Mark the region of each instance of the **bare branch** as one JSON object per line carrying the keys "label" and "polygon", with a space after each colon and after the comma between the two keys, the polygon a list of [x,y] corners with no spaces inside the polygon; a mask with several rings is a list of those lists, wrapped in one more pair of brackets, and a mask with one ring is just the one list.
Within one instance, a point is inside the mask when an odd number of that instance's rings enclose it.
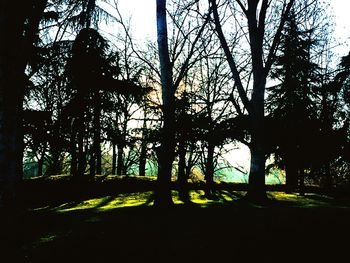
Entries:
{"label": "bare branch", "polygon": [[265,76],[267,76],[271,68],[274,61],[275,55],[280,42],[281,38],[282,31],[289,14],[292,7],[295,1],[296,0],[290,0],[286,7],[284,12],[282,10],[281,20],[273,40],[273,42],[269,51],[269,52],[265,66]]}
{"label": "bare branch", "polygon": [[234,60],[231,52],[229,48],[221,26],[217,7],[216,0],[209,0],[209,1],[211,5],[214,17],[214,21],[216,29],[220,42],[225,54],[235,82],[235,85],[237,88],[239,95],[244,106],[247,109],[248,113],[252,113],[252,108],[250,104],[250,102],[244,89],[236,64]]}

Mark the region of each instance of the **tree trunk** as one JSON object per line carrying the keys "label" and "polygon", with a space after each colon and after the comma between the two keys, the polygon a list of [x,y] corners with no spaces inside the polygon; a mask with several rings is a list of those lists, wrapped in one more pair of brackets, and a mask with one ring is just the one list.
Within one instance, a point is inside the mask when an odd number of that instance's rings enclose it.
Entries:
{"label": "tree trunk", "polygon": [[101,100],[99,91],[97,91],[94,98],[94,104],[95,102],[94,109],[94,128],[93,126],[94,132],[94,142],[93,146],[94,148],[93,152],[95,157],[96,163],[96,173],[100,175],[102,172],[102,166],[101,162],[102,157],[101,150],[101,119],[100,121],[101,115]]}
{"label": "tree trunk", "polygon": [[205,177],[206,183],[206,194],[208,197],[212,197],[212,190],[214,182],[214,151],[215,147],[213,143],[209,141],[208,142],[207,156],[206,165]]}
{"label": "tree trunk", "polygon": [[184,140],[184,138],[181,138],[179,142],[179,151],[178,149],[179,155],[178,173],[179,193],[179,197],[184,203],[189,202],[190,199],[188,185],[188,177],[186,169],[186,144]]}
{"label": "tree trunk", "polygon": [[85,172],[86,162],[86,160],[84,148],[84,125],[83,121],[82,116],[79,116],[78,123],[78,130],[77,137],[78,143],[78,159],[77,157],[78,163],[77,176],[83,176]]}
{"label": "tree trunk", "polygon": [[62,161],[60,157],[60,151],[58,147],[53,147],[53,149],[51,148],[52,149],[50,155],[51,153],[52,159],[52,163],[50,164],[49,173],[51,175],[57,175],[61,173],[62,171]]}
{"label": "tree trunk", "polygon": [[147,154],[147,141],[146,134],[147,124],[146,120],[147,118],[147,113],[145,109],[144,112],[144,120],[143,124],[142,137],[140,153],[139,168],[139,176],[145,176],[146,172]]}
{"label": "tree trunk", "polygon": [[255,117],[251,117],[251,135],[250,150],[251,154],[250,171],[248,183],[249,183],[246,198],[251,201],[256,202],[266,202],[267,198],[265,186],[265,167],[266,161],[264,143],[264,117],[260,115],[261,116]]}
{"label": "tree trunk", "polygon": [[113,141],[112,146],[112,169],[111,174],[114,175],[116,174],[116,166],[117,156],[116,149],[116,145]]}
{"label": "tree trunk", "polygon": [[122,143],[121,143],[116,147],[118,147],[117,160],[117,170],[116,174],[119,175],[123,175],[124,166],[123,159],[123,153],[124,147]]}
{"label": "tree trunk", "polygon": [[96,157],[94,152],[93,149],[90,152],[90,158],[89,162],[90,168],[90,176],[94,177],[96,174]]}
{"label": "tree trunk", "polygon": [[43,169],[44,157],[42,154],[41,156],[38,160],[38,172],[37,176],[40,177],[43,175]]}
{"label": "tree trunk", "polygon": [[23,141],[22,126],[22,108],[24,92],[24,70],[26,63],[26,58],[23,53],[23,34],[25,15],[16,7],[16,3],[9,1],[0,1],[0,34],[1,38],[0,45],[0,207],[14,207],[16,199],[16,186],[22,178]]}
{"label": "tree trunk", "polygon": [[163,126],[161,136],[161,144],[158,156],[158,167],[157,188],[155,194],[155,206],[166,207],[173,204],[171,192],[171,187],[172,165],[175,155],[175,112],[174,103],[175,105],[174,90],[172,76],[172,68],[169,55],[168,44],[166,8],[166,0],[157,0],[157,34],[158,50],[160,62],[160,66],[162,90],[163,110]]}
{"label": "tree trunk", "polygon": [[179,142],[178,149],[179,162],[178,165],[178,181],[181,186],[185,184],[187,182],[186,173],[186,152],[185,143],[182,137]]}
{"label": "tree trunk", "polygon": [[143,138],[141,145],[139,167],[139,176],[145,176],[146,172],[147,152],[147,148],[146,150],[147,144],[144,140],[146,140]]}
{"label": "tree trunk", "polygon": [[77,174],[77,155],[76,140],[76,136],[75,131],[76,133],[75,122],[76,122],[74,119],[72,126],[71,143],[70,149],[71,151],[71,166],[70,173],[72,176],[76,176]]}
{"label": "tree trunk", "polygon": [[286,156],[286,192],[289,193],[290,193],[296,190],[297,186],[298,174],[298,168],[299,170],[298,164],[296,160],[296,156],[292,153],[289,151]]}
{"label": "tree trunk", "polygon": [[305,177],[305,172],[303,168],[301,168],[299,172],[299,194],[302,196],[306,195],[305,194],[305,181],[304,183]]}

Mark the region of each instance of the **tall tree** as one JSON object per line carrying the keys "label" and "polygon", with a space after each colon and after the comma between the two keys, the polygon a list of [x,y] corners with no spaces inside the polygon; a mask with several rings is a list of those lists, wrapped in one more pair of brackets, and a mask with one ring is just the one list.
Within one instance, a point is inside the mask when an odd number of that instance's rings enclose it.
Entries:
{"label": "tall tree", "polygon": [[294,12],[291,12],[287,19],[285,28],[282,35],[281,44],[281,53],[277,57],[276,66],[273,72],[272,76],[282,82],[272,88],[267,100],[267,107],[273,119],[279,120],[281,138],[279,144],[279,149],[286,166],[286,185],[289,191],[295,190],[298,183],[298,176],[302,169],[301,164],[302,148],[305,141],[310,140],[307,135],[307,130],[310,125],[311,120],[315,120],[316,112],[312,99],[313,91],[312,89],[317,80],[317,65],[311,61],[311,49],[314,42],[309,36],[309,32],[299,30],[297,22],[297,18]]}
{"label": "tall tree", "polygon": [[[234,54],[229,45],[223,29],[218,4],[216,0],[208,0],[213,10],[215,29],[227,59],[241,101],[248,113],[249,119],[249,130],[251,139],[249,145],[251,153],[251,157],[249,181],[249,186],[247,198],[258,201],[266,199],[265,184],[265,169],[266,155],[265,134],[266,130],[264,117],[265,113],[265,107],[264,103],[267,78],[275,58],[276,51],[281,39],[281,33],[295,0],[283,1],[281,6],[275,6],[279,12],[278,15],[278,22],[273,33],[266,31],[266,25],[272,21],[267,21],[269,9],[273,9],[273,3],[277,2],[265,0],[260,1],[254,0],[248,0],[244,2],[237,0],[235,2],[239,7],[248,29],[247,33],[243,32],[249,40],[251,71],[253,80],[251,93],[251,97],[249,100],[247,92],[243,85],[242,78],[235,60]],[[266,43],[267,32],[270,35],[270,44],[267,48]],[[266,55],[265,49],[269,49]],[[240,29],[244,30],[245,26]]]}
{"label": "tall tree", "polygon": [[173,203],[170,189],[172,165],[175,153],[175,133],[174,129],[175,119],[175,88],[173,84],[172,66],[171,65],[168,44],[167,19],[166,0],[157,0],[157,39],[158,43],[160,67],[162,91],[163,109],[163,126],[161,136],[161,144],[158,156],[159,160],[158,165],[158,187],[155,198],[155,204],[161,206],[167,206]]}
{"label": "tall tree", "polygon": [[[177,1],[170,2],[174,7],[174,14],[170,14],[173,22],[174,27],[172,32],[175,33],[171,47],[171,54],[169,50],[166,0],[157,0],[157,35],[162,95],[163,127],[161,133],[161,145],[158,154],[158,188],[155,197],[155,204],[160,206],[172,204],[171,193],[170,189],[172,165],[175,157],[175,94],[189,69],[193,66],[195,60],[200,53],[197,48],[197,44],[203,35],[210,18],[208,14],[204,16],[199,15],[199,5],[195,8],[194,13],[191,7],[194,3],[180,3]],[[191,12],[196,15],[194,20],[197,26],[185,26],[191,16]]]}
{"label": "tall tree", "polygon": [[17,2],[0,0],[0,34],[2,38],[0,45],[0,206],[5,206],[13,204],[15,197],[15,189],[17,182],[21,179],[22,174],[23,137],[22,132],[22,115],[24,88],[26,82],[25,71],[29,56],[29,50],[31,50],[38,30],[39,23],[42,17],[47,1],[26,1],[19,9]]}

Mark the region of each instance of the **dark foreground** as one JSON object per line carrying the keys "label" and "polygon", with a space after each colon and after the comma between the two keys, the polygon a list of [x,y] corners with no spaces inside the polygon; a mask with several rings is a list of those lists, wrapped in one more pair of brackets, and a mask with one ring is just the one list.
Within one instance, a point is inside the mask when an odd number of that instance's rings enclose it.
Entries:
{"label": "dark foreground", "polygon": [[[259,262],[314,262],[319,261],[342,262],[348,258],[350,231],[350,203],[346,200],[338,201],[318,195],[306,195],[306,197],[290,196],[279,198],[273,195],[269,204],[257,206],[239,199],[239,192],[232,192],[233,199],[224,201],[217,199],[213,202],[206,200],[197,190],[198,195],[193,195],[193,203],[185,205],[179,202],[172,208],[166,209],[154,208],[146,197],[146,192],[134,193],[131,201],[127,198],[129,194],[101,197],[98,201],[76,200],[69,203],[48,205],[44,207],[28,207],[13,211],[1,212],[1,254],[2,262],[175,262],[239,262],[251,262],[255,260]],[[217,191],[228,197],[230,192]],[[138,204],[137,195],[144,201]]]}

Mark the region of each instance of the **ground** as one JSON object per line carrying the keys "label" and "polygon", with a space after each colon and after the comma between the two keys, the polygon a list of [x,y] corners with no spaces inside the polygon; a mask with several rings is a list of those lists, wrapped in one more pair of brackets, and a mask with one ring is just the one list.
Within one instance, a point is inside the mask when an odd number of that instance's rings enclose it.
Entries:
{"label": "ground", "polygon": [[[339,262],[348,252],[348,239],[350,235],[350,203],[348,199],[340,199],[308,192],[304,197],[297,194],[285,194],[279,191],[268,192],[271,202],[263,205],[256,205],[245,201],[241,198],[246,192],[225,187],[216,189],[214,198],[208,200],[200,187],[190,191],[191,203],[185,204],[179,200],[176,188],[173,192],[175,206],[168,209],[159,209],[152,206],[152,184],[135,183],[127,181],[129,192],[121,191],[122,186],[114,191],[106,186],[99,189],[94,184],[95,194],[89,196],[87,189],[93,190],[80,182],[81,189],[75,185],[76,197],[67,189],[68,183],[61,189],[57,183],[53,188],[48,187],[53,182],[37,184],[33,183],[25,188],[27,192],[27,201],[22,209],[8,212],[1,217],[3,229],[1,249],[1,254],[9,259],[5,262],[186,262],[235,262],[240,259],[247,263],[257,258],[260,262],[274,261],[301,262],[320,260]],[[57,193],[52,189],[61,190],[61,198],[53,198]],[[44,201],[39,198],[41,192]],[[44,187],[47,191],[40,192]]]}

